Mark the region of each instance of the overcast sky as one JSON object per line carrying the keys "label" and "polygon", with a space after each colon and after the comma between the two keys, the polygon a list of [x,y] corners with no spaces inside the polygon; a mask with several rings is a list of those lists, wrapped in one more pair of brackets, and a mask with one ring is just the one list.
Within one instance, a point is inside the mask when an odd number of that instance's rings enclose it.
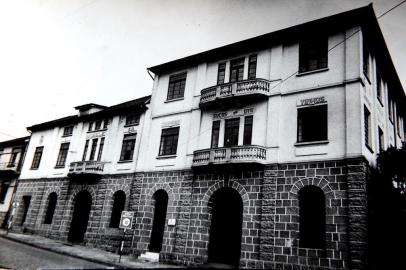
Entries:
{"label": "overcast sky", "polygon": [[[0,141],[28,135],[25,127],[50,120],[75,114],[74,106],[89,103],[96,103],[109,106],[146,95],[151,94],[152,82],[146,71],[147,67],[287,27],[366,5],[371,2],[364,0],[295,0],[242,1],[232,0],[193,1],[179,0],[166,1],[134,0],[0,0]],[[379,22],[402,83],[406,87],[406,3],[381,18]],[[373,2],[377,17],[403,0],[378,0]]]}

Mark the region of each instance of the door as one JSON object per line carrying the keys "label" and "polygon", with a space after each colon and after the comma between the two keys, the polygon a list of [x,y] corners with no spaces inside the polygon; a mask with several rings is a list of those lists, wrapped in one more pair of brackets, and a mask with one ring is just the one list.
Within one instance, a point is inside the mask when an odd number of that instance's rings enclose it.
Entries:
{"label": "door", "polygon": [[239,264],[241,248],[242,220],[243,206],[241,197],[236,190],[226,187],[228,188],[222,188],[216,191],[212,196],[210,200],[211,212],[211,221],[209,242],[208,251],[208,263],[217,263],[238,266]]}
{"label": "door", "polygon": [[231,119],[226,119],[225,122],[224,144],[224,147],[230,147],[238,145],[239,126],[240,122],[240,118],[235,118]]}
{"label": "door", "polygon": [[80,243],[83,242],[85,233],[86,232],[89,218],[92,201],[90,193],[87,191],[81,191],[76,195],[74,208],[72,218],[71,224],[68,237],[68,241],[76,243]]}
{"label": "door", "polygon": [[152,229],[149,248],[149,251],[158,253],[161,251],[165,226],[167,207],[168,201],[168,197],[167,193],[163,190],[157,190],[153,196],[154,208],[154,216]]}

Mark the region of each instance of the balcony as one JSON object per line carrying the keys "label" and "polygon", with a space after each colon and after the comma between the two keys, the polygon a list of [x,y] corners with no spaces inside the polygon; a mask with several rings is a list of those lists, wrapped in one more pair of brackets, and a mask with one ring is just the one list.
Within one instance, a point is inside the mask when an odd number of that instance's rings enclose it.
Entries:
{"label": "balcony", "polygon": [[263,79],[252,79],[236,82],[223,84],[203,89],[201,92],[201,96],[199,104],[200,108],[210,108],[214,106],[221,105],[227,105],[229,103],[241,102],[242,103],[247,102],[251,102],[259,99],[268,97],[270,89],[270,81]]}
{"label": "balcony", "polygon": [[104,170],[105,164],[107,162],[93,161],[82,161],[78,162],[71,162],[69,168],[69,173],[67,173],[71,176],[76,176],[83,175],[90,176],[92,175],[97,176],[102,174]]}
{"label": "balcony", "polygon": [[0,163],[0,176],[5,177],[16,177],[18,176],[20,172],[20,168],[18,168],[18,164],[17,163],[13,163],[5,162],[4,163]]}
{"label": "balcony", "polygon": [[193,167],[202,166],[206,166],[212,164],[216,165],[217,164],[243,163],[251,163],[264,164],[266,160],[266,148],[261,146],[251,145],[241,146],[226,147],[211,149],[207,149],[194,151],[193,156]]}

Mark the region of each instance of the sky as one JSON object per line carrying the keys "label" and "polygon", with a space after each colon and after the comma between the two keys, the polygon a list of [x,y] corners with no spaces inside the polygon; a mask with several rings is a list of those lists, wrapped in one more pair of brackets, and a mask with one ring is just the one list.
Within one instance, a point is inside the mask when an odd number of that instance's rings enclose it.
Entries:
{"label": "sky", "polygon": [[[298,24],[367,5],[372,1],[356,0],[215,0],[29,0],[0,0],[0,141],[28,135],[26,127],[43,122],[75,114],[75,106],[92,103],[109,106],[151,94],[152,81],[145,68]],[[402,84],[406,90],[406,15],[406,2],[378,20]],[[375,0],[373,4],[377,17],[402,1],[401,0]]]}

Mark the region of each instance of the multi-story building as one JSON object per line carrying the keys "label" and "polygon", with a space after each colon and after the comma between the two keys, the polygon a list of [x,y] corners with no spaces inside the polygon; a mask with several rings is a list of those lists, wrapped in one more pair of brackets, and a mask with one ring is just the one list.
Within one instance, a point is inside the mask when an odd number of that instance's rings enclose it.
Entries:
{"label": "multi-story building", "polygon": [[[46,123],[31,127],[32,137],[27,154],[27,160],[34,159],[36,148],[44,146],[43,168],[36,171],[26,163],[23,168],[17,199],[23,207],[18,212],[17,226],[57,238],[86,243],[114,250],[121,232],[110,225],[122,209],[135,211],[135,221],[132,230],[127,231],[125,251],[145,257],[159,256],[161,261],[191,265],[210,263],[233,265],[248,268],[291,269],[299,266],[303,269],[365,269],[367,265],[367,188],[369,167],[374,165],[377,153],[390,146],[400,146],[404,138],[405,95],[371,5],[260,36],[149,68],[155,75],[151,99],[148,108],[130,110],[142,115],[135,142],[136,154],[129,165],[119,163],[120,143],[126,137],[120,112],[107,123],[105,149],[99,163],[94,162],[101,140],[94,142],[100,132],[88,131],[89,122],[105,119],[104,112],[110,109],[94,105],[80,106],[79,110],[101,110],[95,113]],[[64,130],[73,125],[72,136],[65,137]],[[25,220],[20,217],[29,209]],[[70,168],[59,168],[70,162]],[[83,208],[77,209],[79,199]],[[32,201],[30,208],[24,201]]]}
{"label": "multi-story building", "polygon": [[0,227],[6,228],[9,215],[12,213],[11,204],[14,195],[18,177],[20,173],[29,139],[29,137],[24,137],[16,139],[0,142]]}

